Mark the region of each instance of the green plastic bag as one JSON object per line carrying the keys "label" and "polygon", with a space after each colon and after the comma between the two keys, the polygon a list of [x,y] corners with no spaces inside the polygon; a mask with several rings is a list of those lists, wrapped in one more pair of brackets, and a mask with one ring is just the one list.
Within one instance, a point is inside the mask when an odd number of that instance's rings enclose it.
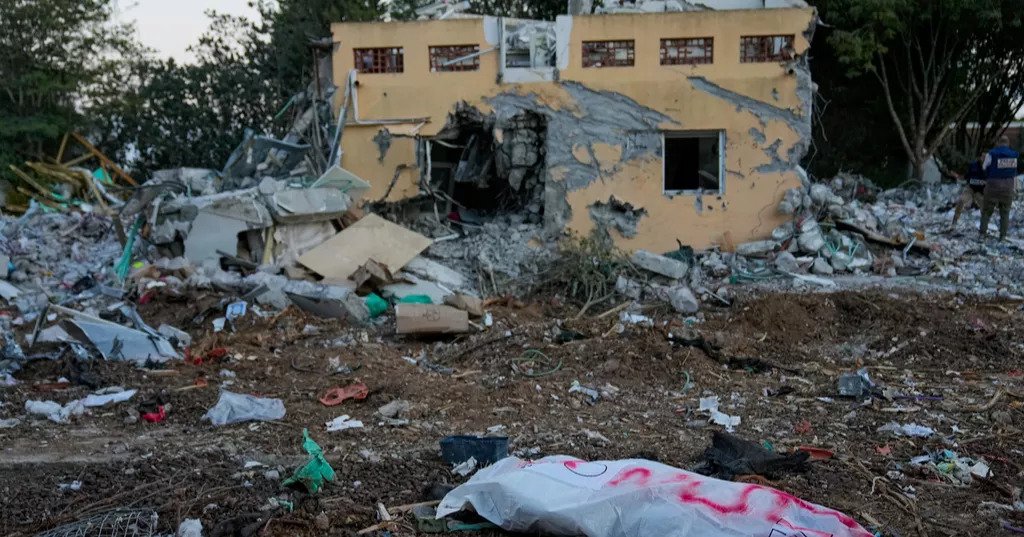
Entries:
{"label": "green plastic bag", "polygon": [[399,303],[412,304],[433,304],[433,303],[430,297],[426,295],[418,294],[420,295],[408,295],[398,300]]}
{"label": "green plastic bag", "polygon": [[282,483],[285,487],[298,482],[305,485],[310,494],[315,494],[323,487],[324,481],[334,481],[336,475],[334,470],[324,457],[322,449],[308,434],[308,429],[303,429],[303,448],[310,456],[310,460],[303,466],[297,469],[293,475]]}
{"label": "green plastic bag", "polygon": [[388,306],[388,302],[374,293],[371,293],[365,297],[364,301],[369,311],[371,318],[374,318],[387,311]]}

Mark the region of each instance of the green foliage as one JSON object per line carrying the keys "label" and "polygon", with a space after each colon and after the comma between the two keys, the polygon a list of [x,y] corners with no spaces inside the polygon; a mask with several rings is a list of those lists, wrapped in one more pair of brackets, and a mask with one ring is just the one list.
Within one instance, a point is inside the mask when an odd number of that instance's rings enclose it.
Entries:
{"label": "green foliage", "polygon": [[112,22],[115,0],[0,0],[0,131],[0,178],[10,178],[8,165],[39,158],[53,150],[63,132],[83,126],[83,119],[107,90],[105,86],[124,58],[138,56],[140,49],[131,26]]}
{"label": "green foliage", "polygon": [[1024,42],[1020,39],[1023,13],[1020,0],[822,0],[816,3],[823,17],[837,28],[826,40],[852,80],[866,74],[875,79],[887,113],[906,158],[912,163],[915,177],[919,175],[926,160],[943,148],[953,127],[974,117],[985,122],[1006,121],[1013,102],[1024,89]]}
{"label": "green foliage", "polygon": [[470,9],[473,13],[540,20],[554,20],[557,15],[565,13],[567,6],[567,0],[542,0],[538,1],[518,0],[470,0]]}

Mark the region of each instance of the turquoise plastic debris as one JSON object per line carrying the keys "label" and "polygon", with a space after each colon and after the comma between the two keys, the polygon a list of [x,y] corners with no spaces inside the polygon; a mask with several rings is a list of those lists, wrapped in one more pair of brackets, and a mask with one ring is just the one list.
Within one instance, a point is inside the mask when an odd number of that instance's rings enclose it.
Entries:
{"label": "turquoise plastic debris", "polygon": [[375,293],[371,293],[364,298],[364,301],[369,311],[371,318],[374,318],[386,312],[388,307],[388,302],[376,294]]}
{"label": "turquoise plastic debris", "polygon": [[124,282],[131,266],[131,256],[135,241],[137,237],[142,224],[145,218],[140,215],[134,223],[128,235],[121,257],[115,267],[115,271],[119,282]]}
{"label": "turquoise plastic debris", "polygon": [[397,302],[407,304],[433,304],[433,302],[429,296],[420,294],[415,294],[413,295],[408,295],[399,299]]}
{"label": "turquoise plastic debris", "polygon": [[294,474],[281,484],[285,486],[297,483],[303,484],[310,494],[316,494],[323,486],[325,481],[334,481],[336,476],[335,471],[324,457],[322,449],[308,434],[308,429],[303,429],[303,448],[310,456],[309,461],[303,466],[297,469]]}

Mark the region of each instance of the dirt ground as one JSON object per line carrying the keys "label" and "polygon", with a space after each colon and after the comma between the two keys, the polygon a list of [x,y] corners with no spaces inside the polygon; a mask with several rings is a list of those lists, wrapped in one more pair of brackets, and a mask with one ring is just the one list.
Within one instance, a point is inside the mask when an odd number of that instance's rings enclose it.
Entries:
{"label": "dirt ground", "polygon": [[[431,486],[463,482],[441,458],[437,441],[450,434],[482,434],[497,425],[510,440],[510,452],[571,455],[591,460],[643,457],[686,469],[698,463],[718,427],[697,410],[700,396],[719,395],[723,412],[743,418],[735,434],[784,452],[806,445],[833,450],[835,457],[814,463],[807,473],[775,476],[768,483],[791,494],[844,512],[883,535],[1010,535],[1003,525],[1024,526],[1024,513],[992,506],[1020,501],[1024,378],[1024,314],[1019,303],[951,295],[894,294],[876,291],[826,294],[741,294],[731,307],[705,310],[706,320],[691,327],[719,350],[713,353],[677,342],[688,331],[675,313],[649,309],[655,326],[617,325],[616,315],[572,320],[577,310],[557,303],[501,304],[490,307],[495,325],[476,335],[428,340],[397,337],[389,320],[368,328],[313,318],[292,310],[265,319],[249,313],[232,333],[211,334],[208,321],[196,329],[189,320],[220,297],[199,295],[184,302],[159,299],[138,308],[149,324],[170,323],[192,333],[194,354],[225,346],[230,354],[198,365],[173,361],[165,371],[139,370],[124,363],[95,362],[83,372],[64,361],[36,361],[15,375],[22,383],[0,389],[0,419],[22,416],[26,399],[48,399],[63,403],[91,392],[79,379],[141,390],[131,401],[97,409],[64,425],[33,417],[0,432],[0,523],[4,535],[28,535],[114,508],[145,507],[158,511],[161,531],[172,534],[184,518],[201,518],[207,535],[348,535],[377,523],[374,505],[396,506],[428,500]],[[288,414],[280,421],[214,427],[200,418],[217,400],[218,388],[283,399]],[[316,497],[280,486],[306,458],[300,446],[304,427],[323,448],[338,477]],[[910,458],[945,449],[989,462],[992,477],[962,485],[910,466]],[[889,397],[864,402],[837,396],[837,377],[863,366]],[[370,387],[369,397],[328,408],[317,400],[329,388],[358,380]],[[375,412],[395,398],[411,402],[408,426],[387,426]],[[937,432],[930,438],[897,437],[876,429],[892,421],[930,426]],[[156,424],[138,420],[137,404],[160,395],[167,402],[167,420]],[[568,390],[573,381],[600,389],[610,383],[619,391],[595,402]],[[328,433],[323,424],[344,413],[364,422],[365,428]],[[393,535],[415,535],[415,521],[408,514],[389,527]],[[444,375],[409,362],[424,356],[433,363],[455,369]],[[536,356],[540,350],[559,370],[540,376],[548,366],[520,360]],[[356,370],[349,374],[331,373],[331,359]],[[271,497],[293,502],[294,511],[273,505]],[[76,381],[65,387],[46,386],[62,376]],[[80,490],[61,490],[60,485],[78,480]]]}

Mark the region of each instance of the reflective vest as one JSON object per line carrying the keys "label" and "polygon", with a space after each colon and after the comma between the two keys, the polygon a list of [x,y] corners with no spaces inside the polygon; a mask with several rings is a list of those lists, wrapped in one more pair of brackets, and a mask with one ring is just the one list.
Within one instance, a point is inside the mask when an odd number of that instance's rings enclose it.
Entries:
{"label": "reflective vest", "polygon": [[985,186],[987,176],[983,166],[983,162],[977,160],[969,163],[966,178],[969,185],[977,190],[979,190]]}
{"label": "reflective vest", "polygon": [[988,179],[1013,179],[1017,174],[1019,152],[1004,146],[993,148],[989,153],[990,163],[987,169],[987,175]]}

